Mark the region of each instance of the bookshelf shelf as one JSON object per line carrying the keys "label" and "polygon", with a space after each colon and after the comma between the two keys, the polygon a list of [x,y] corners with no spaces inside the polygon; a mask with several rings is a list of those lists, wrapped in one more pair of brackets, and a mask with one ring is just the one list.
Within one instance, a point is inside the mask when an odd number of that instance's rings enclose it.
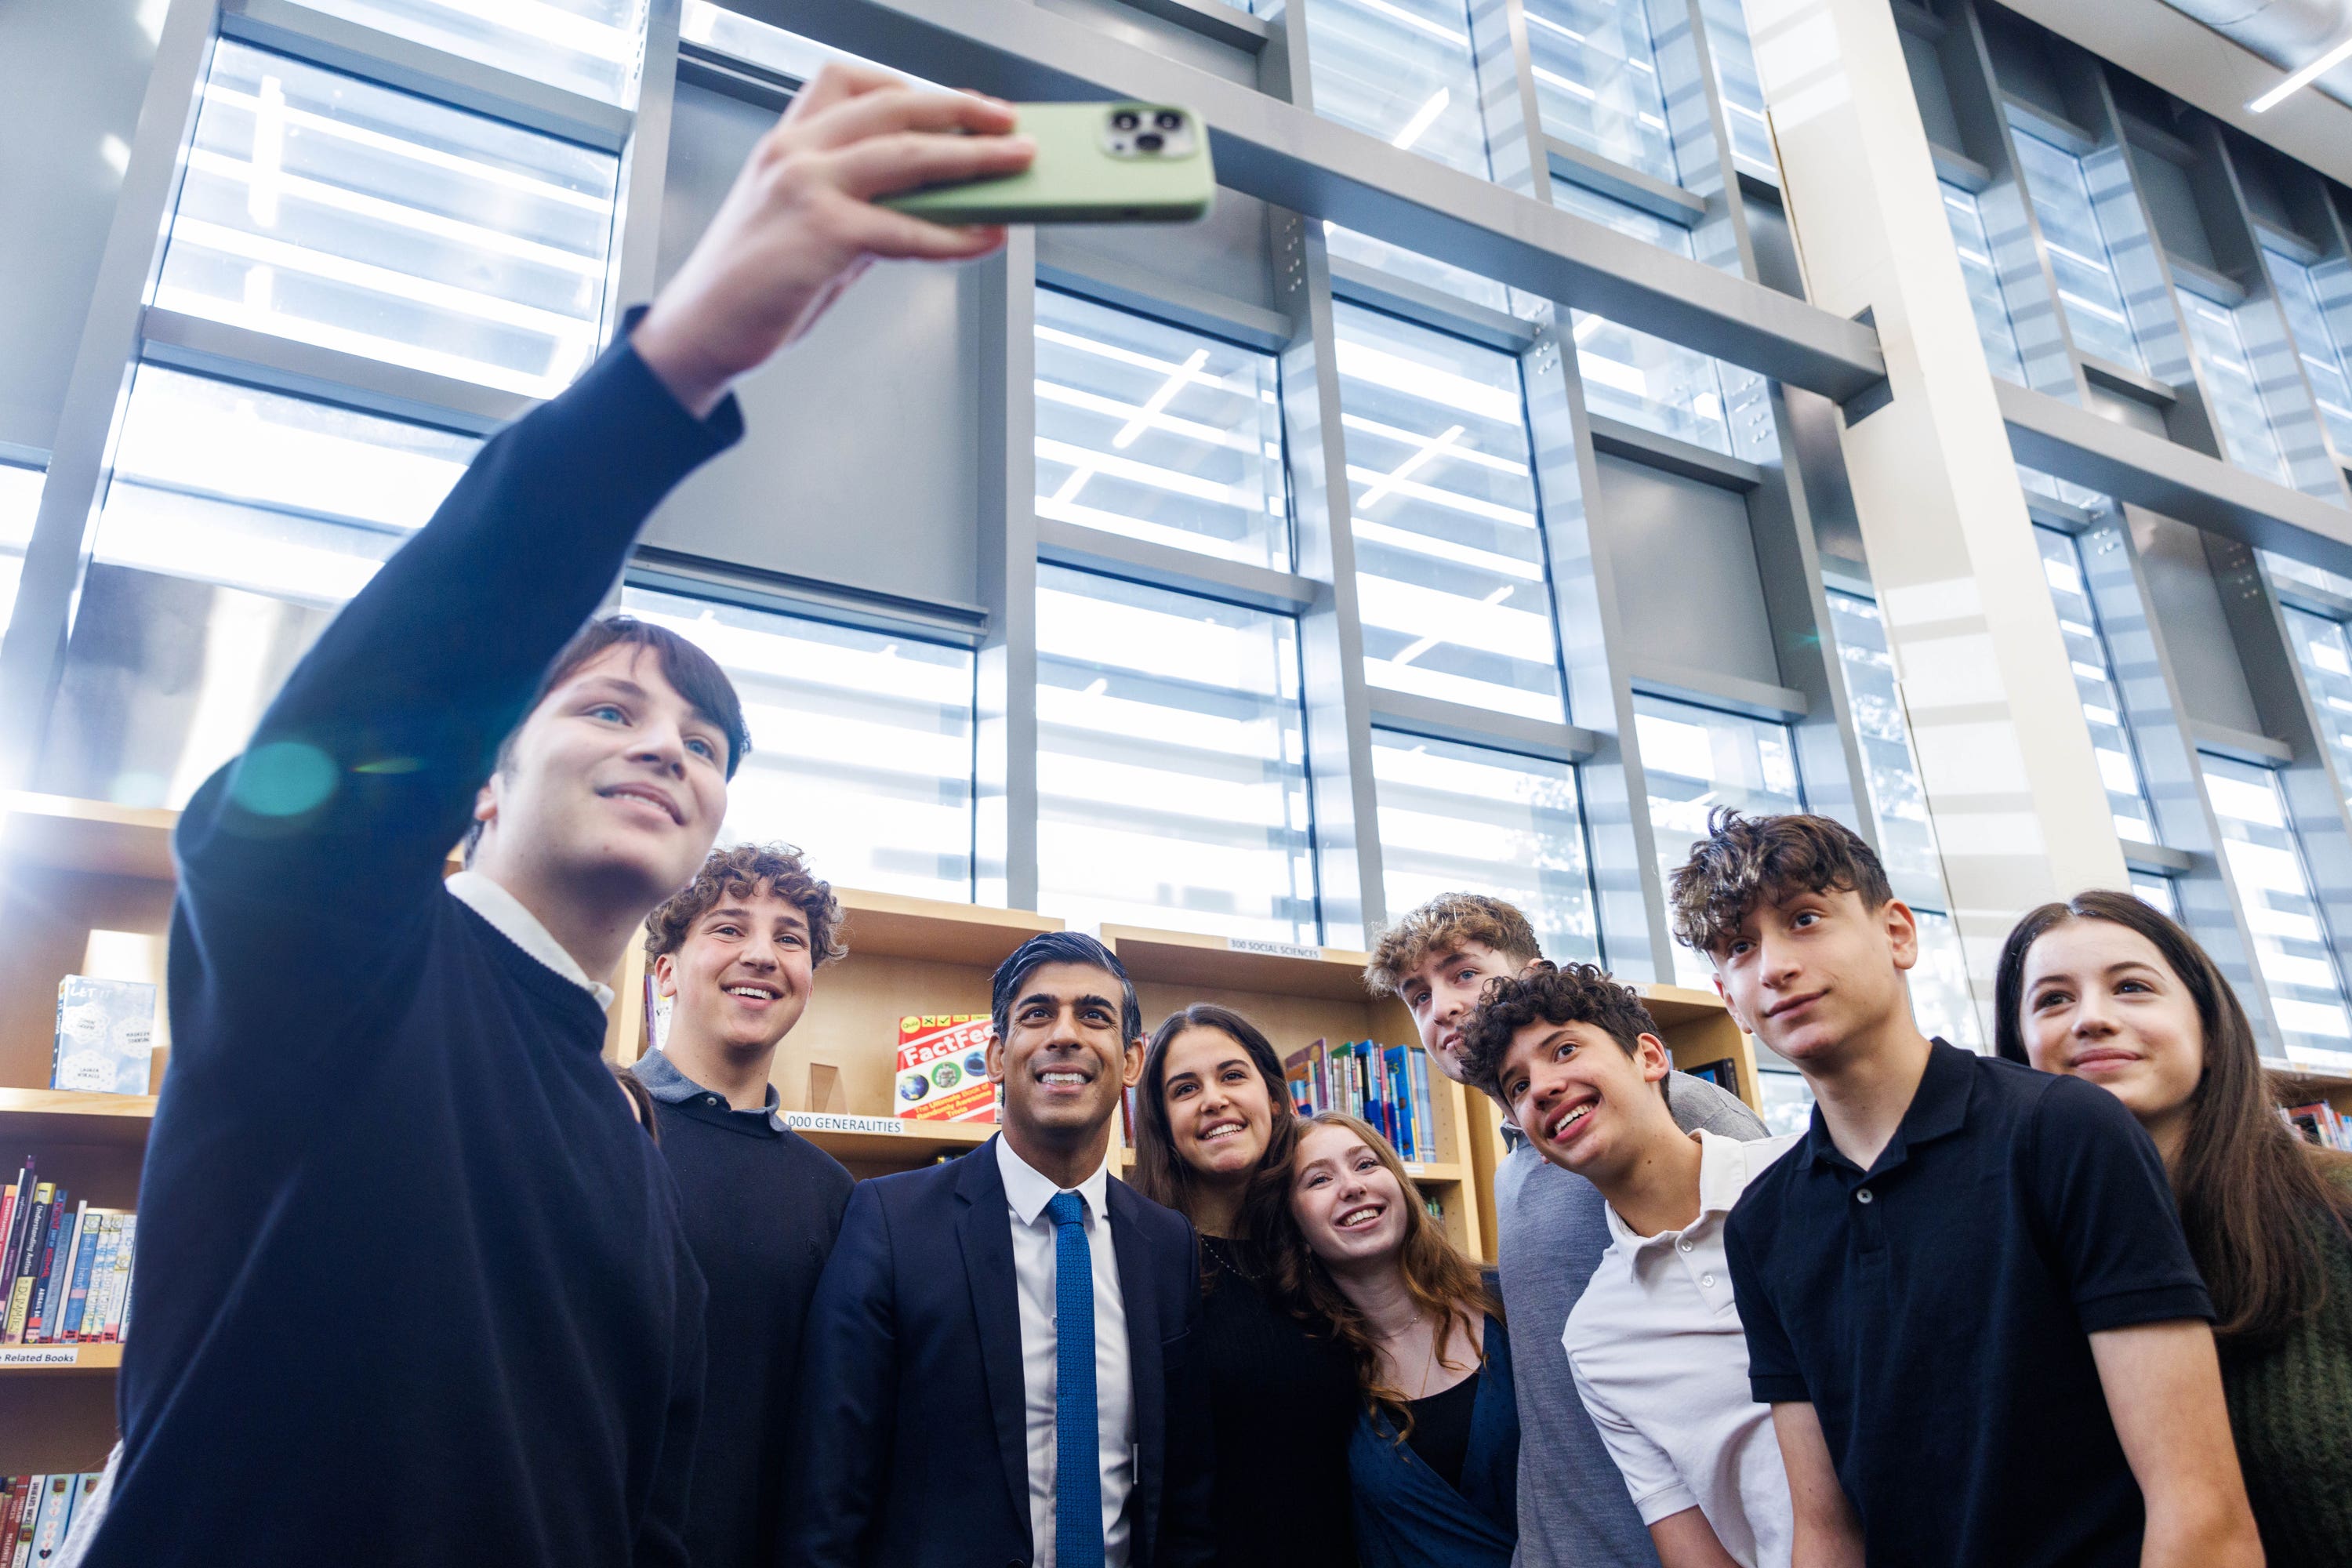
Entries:
{"label": "bookshelf shelf", "polygon": [[119,1342],[22,1346],[0,1346],[0,1377],[31,1376],[43,1378],[80,1373],[114,1373],[121,1363],[123,1346]]}
{"label": "bookshelf shelf", "polygon": [[155,1095],[135,1096],[0,1087],[0,1151],[23,1142],[73,1144],[136,1145],[144,1143],[156,1103]]}

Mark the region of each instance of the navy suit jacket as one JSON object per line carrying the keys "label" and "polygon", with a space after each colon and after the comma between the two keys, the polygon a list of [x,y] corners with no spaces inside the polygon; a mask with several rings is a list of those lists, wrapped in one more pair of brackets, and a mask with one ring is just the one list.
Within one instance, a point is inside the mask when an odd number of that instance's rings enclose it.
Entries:
{"label": "navy suit jacket", "polygon": [[[1023,1353],[1008,1205],[993,1142],[948,1163],[859,1183],[810,1307],[804,1342],[785,1568],[1018,1568],[1033,1561]],[[1209,1426],[1204,1387],[1187,1362],[1200,1303],[1198,1241],[1189,1222],[1112,1177],[1106,1186],[1124,1307],[1139,1460],[1129,1505],[1132,1568],[1192,1568],[1211,1563]]]}

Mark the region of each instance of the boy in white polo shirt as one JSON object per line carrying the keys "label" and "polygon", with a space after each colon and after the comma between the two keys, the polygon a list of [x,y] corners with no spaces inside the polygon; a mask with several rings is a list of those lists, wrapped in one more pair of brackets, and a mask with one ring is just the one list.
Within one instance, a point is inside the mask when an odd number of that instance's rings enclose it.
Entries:
{"label": "boy in white polo shirt", "polygon": [[1494,1092],[1546,1161],[1589,1179],[1605,1198],[1612,1244],[1568,1319],[1562,1341],[1583,1403],[1612,1453],[1665,1568],[1788,1568],[1791,1557],[1792,1505],[1769,1408],[1750,1396],[1746,1343],[1724,1251],[1723,1223],[1745,1187],[1797,1139],[1792,1136],[1748,1142],[1678,1128],[1660,1088],[1672,1064],[1639,995],[1593,965],[1538,963],[1517,978],[1492,982],[1463,1034],[1468,1079]]}

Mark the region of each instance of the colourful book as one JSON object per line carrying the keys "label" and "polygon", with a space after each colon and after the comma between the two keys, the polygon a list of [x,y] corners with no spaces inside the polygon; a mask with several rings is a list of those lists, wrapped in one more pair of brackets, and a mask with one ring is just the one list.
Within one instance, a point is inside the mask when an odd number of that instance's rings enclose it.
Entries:
{"label": "colourful book", "polygon": [[24,1343],[40,1343],[47,1311],[53,1295],[60,1252],[66,1235],[68,1192],[60,1187],[53,1204],[47,1232],[37,1252],[37,1263],[24,1333]]}
{"label": "colourful book", "polygon": [[66,1342],[78,1341],[88,1303],[89,1289],[94,1265],[100,1230],[104,1219],[104,1211],[86,1209],[81,1215],[80,1234],[78,1237],[68,1294],[61,1321],[60,1340]]}
{"label": "colourful book", "polygon": [[29,1307],[39,1246],[47,1235],[49,1216],[55,1199],[54,1184],[44,1183],[37,1184],[19,1249],[13,1279],[9,1290],[5,1326],[0,1326],[0,1343],[21,1343],[24,1326]]}
{"label": "colourful book", "polygon": [[0,1564],[12,1563],[17,1530],[32,1478],[28,1476],[10,1476],[0,1481]]}
{"label": "colourful book", "polygon": [[118,1244],[120,1215],[109,1212],[100,1229],[93,1279],[80,1336],[85,1342],[100,1340],[104,1321],[105,1298],[111,1286],[113,1257]]}
{"label": "colourful book", "polygon": [[1435,1124],[1426,1048],[1415,1045],[1408,1049],[1409,1077],[1413,1091],[1417,1146],[1424,1151],[1423,1159],[1433,1159],[1435,1147],[1434,1130]]}
{"label": "colourful book", "polygon": [[53,1474],[44,1478],[37,1526],[33,1536],[31,1568],[39,1568],[52,1558],[63,1542],[74,1496],[75,1474]]}
{"label": "colourful book", "polygon": [[23,1477],[24,1500],[18,1514],[16,1534],[9,1543],[8,1568],[26,1568],[29,1563],[41,1505],[46,1492],[47,1477],[43,1475]]}
{"label": "colourful book", "polygon": [[5,1328],[5,1321],[32,1207],[37,1191],[36,1161],[28,1155],[19,1173],[5,1236],[0,1237],[0,1328]]}
{"label": "colourful book", "polygon": [[59,1342],[68,1320],[75,1261],[89,1205],[81,1202],[65,1225],[60,1237],[53,1277],[52,1292],[43,1315],[43,1334],[45,1342]]}
{"label": "colourful book", "polygon": [[136,1258],[135,1243],[136,1215],[132,1214],[124,1216],[123,1243],[121,1249],[121,1289],[115,1312],[115,1321],[112,1336],[117,1342],[127,1338],[132,1301]]}

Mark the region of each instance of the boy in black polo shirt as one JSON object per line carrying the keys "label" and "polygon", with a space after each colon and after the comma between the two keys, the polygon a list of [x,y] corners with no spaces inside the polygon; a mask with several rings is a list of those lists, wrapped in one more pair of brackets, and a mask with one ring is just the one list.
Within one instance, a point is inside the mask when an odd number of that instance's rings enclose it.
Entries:
{"label": "boy in black polo shirt", "polygon": [[1810,1133],[1748,1186],[1727,1226],[1728,1259],[1748,1342],[1752,1394],[1771,1406],[1795,1509],[1796,1568],[1906,1565],[2233,1568],[2263,1562],[2227,1421],[2205,1290],[2182,1238],[2161,1163],[2144,1132],[2112,1096],[1926,1038],[1912,1021],[1905,973],[1917,960],[1916,927],[1868,846],[1843,825],[1816,816],[1746,818],[1720,810],[1672,886],[1676,936],[1713,959],[1718,990],[1740,1025],[1800,1067],[1818,1099]]}
{"label": "boy in black polo shirt", "polygon": [[677,1184],[686,1237],[709,1286],[703,1414],[694,1457],[685,1543],[697,1568],[772,1568],[782,1534],[784,1437],[798,1390],[794,1375],[809,1301],[838,1231],[853,1183],[842,1164],[784,1125],[770,1075],[776,1051],[811,1000],[815,966],[843,956],[840,908],[828,884],[811,876],[794,848],[745,845],[712,852],[693,883],[647,917],[646,946],[653,981],[673,1007],[665,1047],[631,1068],[655,1101],[662,1151]]}

